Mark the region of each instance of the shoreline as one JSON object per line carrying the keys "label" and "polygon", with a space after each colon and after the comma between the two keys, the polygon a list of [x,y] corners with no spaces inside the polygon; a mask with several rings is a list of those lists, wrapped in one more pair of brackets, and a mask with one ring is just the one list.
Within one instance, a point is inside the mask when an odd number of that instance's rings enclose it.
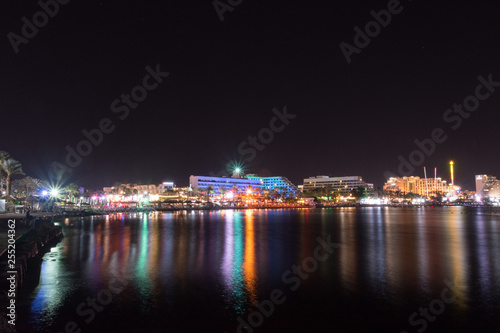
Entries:
{"label": "shoreline", "polygon": [[[37,212],[31,213],[32,220],[43,220],[43,221],[75,217],[107,215],[115,213],[138,213],[188,211],[209,211],[232,210],[250,210],[273,209],[312,209],[335,208],[367,208],[371,207],[388,208],[412,208],[433,207],[437,208],[458,207],[490,209],[492,212],[496,211],[500,213],[500,207],[496,206],[468,205],[400,205],[389,204],[381,205],[359,204],[340,204],[330,205],[318,204],[316,205],[286,206],[271,206],[249,207],[195,207],[144,209],[124,209],[120,210],[108,209],[99,209],[91,211],[80,211],[48,212]],[[0,233],[3,228],[3,222],[14,219],[18,222],[25,223],[26,219],[26,215],[21,213],[2,213],[0,216]]]}
{"label": "shoreline", "polygon": [[[9,255],[6,254],[7,245],[0,257],[0,286],[1,290],[0,295],[0,303],[14,306],[13,308],[7,307],[10,313],[5,312],[5,307],[0,312],[0,331],[5,332],[16,332],[15,327],[8,322],[8,318],[15,321],[17,317],[15,309],[16,295],[26,282],[28,272],[34,269],[36,270],[37,266],[42,264],[41,258],[64,237],[61,226],[54,225],[54,223],[48,220],[41,220],[36,228],[30,228],[23,233],[16,236],[14,246],[14,253]],[[9,257],[13,255],[15,256],[14,261]]]}

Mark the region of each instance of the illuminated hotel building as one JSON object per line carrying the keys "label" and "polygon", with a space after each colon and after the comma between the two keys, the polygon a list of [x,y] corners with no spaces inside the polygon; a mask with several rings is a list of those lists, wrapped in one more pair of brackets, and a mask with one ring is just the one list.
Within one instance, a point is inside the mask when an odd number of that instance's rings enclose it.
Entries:
{"label": "illuminated hotel building", "polygon": [[127,184],[122,184],[118,187],[104,187],[102,191],[106,194],[119,194],[121,193],[115,193],[121,189],[128,189],[134,192],[134,190],[139,194],[147,193],[148,194],[163,194],[168,190],[172,190],[176,187],[173,182],[164,182],[158,185],[151,184],[147,185]]}
{"label": "illuminated hotel building", "polygon": [[248,188],[260,190],[262,189],[262,184],[260,179],[236,178],[221,177],[201,176],[195,176],[191,175],[189,179],[189,183],[192,189],[207,189],[210,185],[216,193],[220,192],[220,189],[223,188],[226,190],[235,189],[235,193],[241,193],[246,192]]}
{"label": "illuminated hotel building", "polygon": [[409,193],[413,193],[422,196],[427,196],[427,192],[431,196],[437,193],[444,195],[455,190],[455,187],[451,185],[447,185],[446,181],[439,178],[427,178],[427,185],[425,178],[412,176],[410,177],[392,177],[384,184],[383,189],[384,191],[393,192],[399,192],[403,194]]}
{"label": "illuminated hotel building", "polygon": [[207,189],[210,185],[216,193],[220,192],[220,188],[225,188],[226,190],[235,189],[238,194],[246,191],[249,188],[260,191],[276,191],[285,196],[296,196],[299,192],[297,187],[289,180],[285,177],[279,176],[263,177],[253,174],[248,174],[244,178],[232,177],[193,176],[190,177],[190,186],[194,189]]}
{"label": "illuminated hotel building", "polygon": [[298,187],[296,186],[289,180],[285,177],[280,176],[266,177],[260,177],[254,174],[250,174],[246,176],[249,180],[250,179],[260,180],[262,185],[262,190],[272,191],[276,191],[285,195],[286,196],[296,196],[299,191]]}
{"label": "illuminated hotel building", "polygon": [[492,198],[500,198],[500,180],[493,176],[487,175],[475,175],[476,187],[476,193],[481,196]]}
{"label": "illuminated hotel building", "polygon": [[175,188],[175,184],[172,182],[164,182],[159,185],[158,186],[158,191],[161,193],[163,193],[169,190],[174,190]]}
{"label": "illuminated hotel building", "polygon": [[329,187],[334,191],[338,191],[339,193],[346,194],[350,193],[350,191],[358,188],[359,187],[366,189],[373,192],[373,184],[367,183],[363,181],[362,177],[358,176],[333,177],[327,176],[318,176],[304,179],[303,191],[311,190],[316,188],[320,188]]}

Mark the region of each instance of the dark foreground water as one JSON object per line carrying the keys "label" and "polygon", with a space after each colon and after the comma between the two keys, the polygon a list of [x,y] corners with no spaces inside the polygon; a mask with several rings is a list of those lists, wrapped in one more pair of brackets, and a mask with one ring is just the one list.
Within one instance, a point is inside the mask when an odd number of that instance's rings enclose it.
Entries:
{"label": "dark foreground water", "polygon": [[[73,218],[63,221],[65,239],[44,256],[38,284],[24,289],[19,299],[17,332],[125,332],[429,332],[498,332],[500,327],[500,218],[483,209],[449,208],[368,208],[187,212],[141,214],[120,214],[89,218]],[[32,277],[39,275],[32,270]]]}

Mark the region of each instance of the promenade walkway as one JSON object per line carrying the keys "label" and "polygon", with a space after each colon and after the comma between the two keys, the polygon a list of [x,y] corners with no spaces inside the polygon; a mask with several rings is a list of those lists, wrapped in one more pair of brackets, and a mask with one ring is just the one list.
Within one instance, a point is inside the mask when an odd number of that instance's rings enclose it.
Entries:
{"label": "promenade walkway", "polygon": [[[0,216],[0,256],[4,254],[8,247],[8,220],[15,220],[15,239],[17,240],[30,230],[28,226],[25,222],[26,214],[12,213],[2,213]],[[54,216],[61,215],[56,213],[42,212],[36,212],[29,214],[35,218],[49,218]]]}

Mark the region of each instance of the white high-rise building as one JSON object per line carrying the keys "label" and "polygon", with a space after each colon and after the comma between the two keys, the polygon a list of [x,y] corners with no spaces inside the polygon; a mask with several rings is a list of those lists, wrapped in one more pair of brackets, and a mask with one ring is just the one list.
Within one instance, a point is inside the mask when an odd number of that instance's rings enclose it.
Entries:
{"label": "white high-rise building", "polygon": [[495,176],[487,175],[475,175],[476,189],[476,194],[485,197],[494,198],[492,199],[500,198],[500,181]]}
{"label": "white high-rise building", "polygon": [[237,178],[219,177],[203,176],[199,176],[191,175],[189,179],[189,184],[192,189],[208,189],[210,186],[216,193],[220,193],[221,188],[227,190],[233,189],[238,193],[243,193],[252,188],[260,191],[262,188],[262,183],[260,179]]}
{"label": "white high-rise building", "polygon": [[347,194],[351,191],[360,187],[369,191],[373,191],[373,184],[364,182],[361,176],[356,176],[334,177],[319,175],[321,176],[312,177],[304,179],[303,191],[311,190],[315,188],[323,188],[327,187],[342,194]]}

